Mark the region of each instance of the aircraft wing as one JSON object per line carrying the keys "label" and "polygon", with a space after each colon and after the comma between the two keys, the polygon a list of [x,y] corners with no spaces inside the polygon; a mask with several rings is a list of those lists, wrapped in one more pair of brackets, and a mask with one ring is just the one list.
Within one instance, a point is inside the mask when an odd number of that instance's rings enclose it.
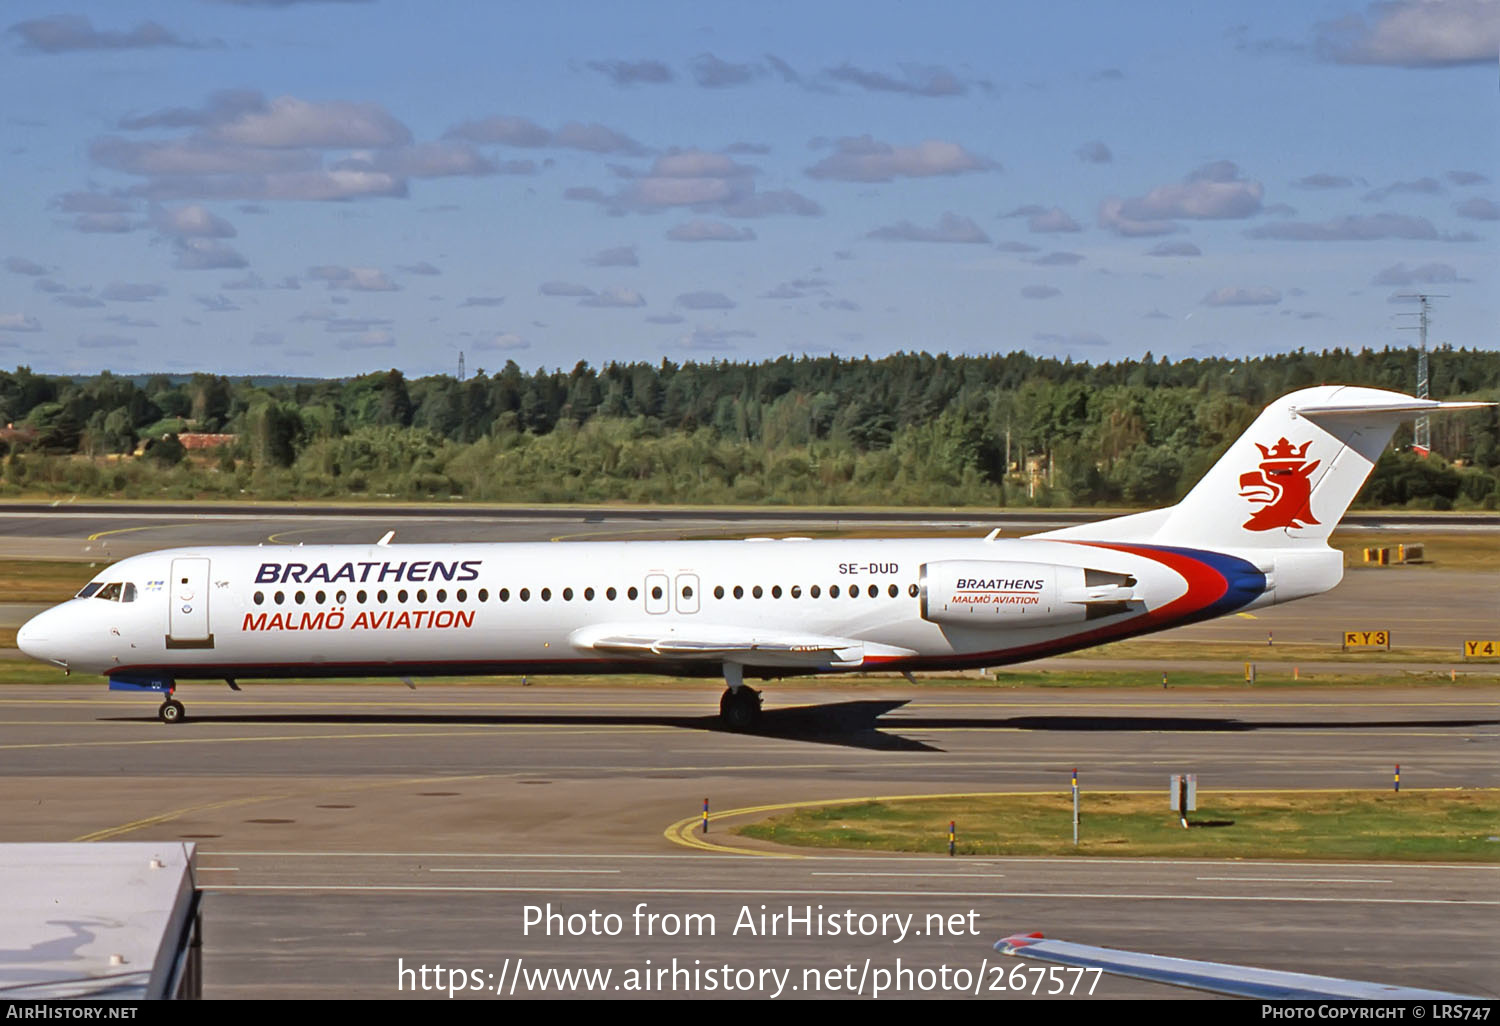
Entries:
{"label": "aircraft wing", "polygon": [[761,630],[725,625],[637,624],[598,625],[574,631],[570,638],[572,646],[583,651],[642,658],[698,659],[761,666],[813,667],[848,667],[861,665],[867,656],[901,656],[914,654],[911,650],[848,638],[778,630]]}
{"label": "aircraft wing", "polygon": [[1098,969],[1112,974],[1239,997],[1278,1000],[1338,999],[1365,1000],[1486,1000],[1475,996],[1332,977],[1162,956],[1049,939],[1038,933],[1010,936],[993,945],[1002,954],[1076,967]]}

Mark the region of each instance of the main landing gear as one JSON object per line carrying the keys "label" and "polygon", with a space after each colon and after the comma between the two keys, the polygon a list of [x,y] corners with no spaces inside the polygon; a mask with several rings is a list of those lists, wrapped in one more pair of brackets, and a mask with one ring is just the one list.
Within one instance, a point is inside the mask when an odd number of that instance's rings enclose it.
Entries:
{"label": "main landing gear", "polygon": [[724,668],[725,678],[728,686],[720,701],[720,715],[723,725],[730,730],[742,731],[752,729],[759,721],[761,713],[761,693],[743,683],[743,669],[739,664],[725,663]]}
{"label": "main landing gear", "polygon": [[181,722],[185,715],[185,709],[182,703],[172,698],[167,698],[158,710],[158,715],[163,723],[171,724]]}

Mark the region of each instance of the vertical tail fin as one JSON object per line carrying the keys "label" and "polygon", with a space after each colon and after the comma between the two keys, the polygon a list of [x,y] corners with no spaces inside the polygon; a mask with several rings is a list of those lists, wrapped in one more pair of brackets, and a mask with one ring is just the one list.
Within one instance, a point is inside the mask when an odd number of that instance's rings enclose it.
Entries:
{"label": "vertical tail fin", "polygon": [[1271,403],[1177,506],[1051,533],[1044,536],[1141,541],[1215,549],[1234,549],[1323,547],[1363,484],[1400,422],[1424,413],[1481,407],[1487,403],[1445,403],[1415,398],[1400,393],[1355,386],[1318,386],[1291,393]]}

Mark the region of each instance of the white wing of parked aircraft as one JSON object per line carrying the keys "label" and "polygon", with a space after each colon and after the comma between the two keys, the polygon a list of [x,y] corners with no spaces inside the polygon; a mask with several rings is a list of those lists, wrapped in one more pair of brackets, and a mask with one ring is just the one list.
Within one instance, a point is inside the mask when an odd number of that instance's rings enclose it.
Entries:
{"label": "white wing of parked aircraft", "polygon": [[[1320,999],[1409,1001],[1414,1000],[1486,1000],[1468,995],[1332,977],[1156,955],[1045,938],[1041,933],[1008,936],[993,946],[1002,954],[1074,968],[1096,969],[1106,973],[1233,996],[1271,1000],[1315,1000]],[[1040,987],[1037,993],[1046,993],[1046,987]]]}
{"label": "white wing of parked aircraft", "polygon": [[748,728],[760,714],[759,694],[744,680],[875,668],[900,672],[986,667],[1029,660],[1325,592],[1342,579],[1343,557],[1326,543],[1401,419],[1489,404],[1437,402],[1359,386],[1321,386],[1292,393],[1271,404],[1182,501],[1172,507],[1015,539],[973,538],[401,545],[386,536],[374,545],[184,547],[134,556],[107,567],[72,600],[32,618],[17,634],[24,652],[70,671],[107,675],[111,688],[162,693],[162,720],[180,720],[184,708],[172,695],[181,680],[374,676],[643,673],[724,678],[721,715],[731,727]]}

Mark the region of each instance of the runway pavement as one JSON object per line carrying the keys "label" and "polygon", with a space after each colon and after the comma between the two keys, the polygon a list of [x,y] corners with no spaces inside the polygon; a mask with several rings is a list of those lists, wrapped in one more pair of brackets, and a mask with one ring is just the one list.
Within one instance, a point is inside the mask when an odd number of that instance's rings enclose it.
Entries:
{"label": "runway pavement", "polygon": [[[768,686],[765,728],[750,736],[717,730],[715,688],[698,684],[605,687],[274,685],[234,694],[203,684],[180,689],[190,720],[170,728],[155,721],[153,701],[81,684],[0,687],[0,840],[191,840],[198,844],[205,891],[205,993],[211,996],[432,996],[416,977],[400,992],[397,968],[441,964],[493,989],[498,975],[525,992],[532,969],[610,969],[609,996],[629,971],[718,967],[756,971],[752,994],[774,994],[779,970],[785,986],[838,988],[938,984],[941,966],[967,970],[968,992],[1011,999],[1016,963],[989,950],[1000,935],[1036,929],[1070,940],[1495,996],[1500,869],[1496,867],[816,855],[792,859],[712,825],[706,849],[666,835],[708,797],[715,811],[830,797],[1066,789],[1072,766],[1088,789],[1163,788],[1170,772],[1197,772],[1203,788],[1387,787],[1399,761],[1404,788],[1500,786],[1500,688],[1103,691],[806,684]],[[913,916],[967,924],[954,936],[765,936],[731,928],[763,904],[768,912]],[[526,928],[527,905],[621,917],[622,935],[545,936]],[[650,912],[712,916],[713,936],[636,936],[632,913],[642,901]],[[1175,996],[1189,993],[1105,978],[1095,996]],[[678,975],[680,997],[727,996],[700,978]],[[896,965],[939,975],[899,977]]]}

